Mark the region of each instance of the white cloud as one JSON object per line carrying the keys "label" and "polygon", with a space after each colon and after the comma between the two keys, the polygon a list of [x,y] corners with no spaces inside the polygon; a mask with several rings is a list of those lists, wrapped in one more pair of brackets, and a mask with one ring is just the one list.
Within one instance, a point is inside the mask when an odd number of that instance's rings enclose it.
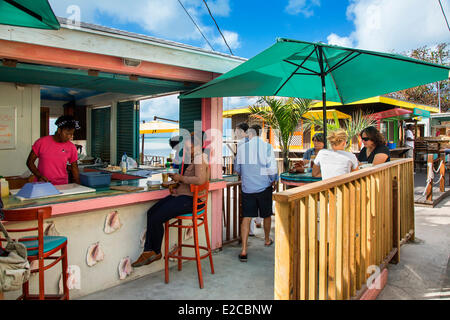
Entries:
{"label": "white cloud", "polygon": [[217,16],[228,17],[231,11],[229,0],[211,0],[207,1],[208,5],[214,16]]}
{"label": "white cloud", "polygon": [[141,120],[149,121],[153,120],[155,116],[161,117],[173,120],[179,120],[179,103],[178,94],[169,96],[144,100],[140,101],[140,114]]}
{"label": "white cloud", "polygon": [[346,47],[353,47],[353,41],[348,37],[341,37],[334,33],[331,33],[327,38],[328,44]]}
{"label": "white cloud", "polygon": [[320,0],[289,0],[289,2],[285,9],[286,12],[293,15],[296,15],[300,13],[304,15],[305,17],[309,17],[313,15],[314,13],[313,9],[311,9],[315,6],[320,6]]}
{"label": "white cloud", "polygon": [[[81,21],[99,24],[103,24],[99,21],[106,21],[105,16],[111,17],[121,24],[132,23],[138,24],[142,28],[155,36],[177,41],[187,40],[204,41],[198,30],[177,0],[134,0],[130,1],[116,0],[50,0],[51,5],[57,15],[63,17],[68,17],[71,15],[66,12],[67,8],[72,5],[76,5],[80,7],[81,11]],[[181,0],[186,9],[208,39],[216,38],[218,33],[202,0]],[[207,2],[214,16],[228,17],[231,11],[229,0],[215,0]],[[232,36],[230,40],[234,40]]]}
{"label": "white cloud", "polygon": [[[235,32],[224,30],[222,32],[228,44],[232,50],[238,48],[242,45],[241,44],[239,40],[239,34]],[[216,50],[219,49],[223,50],[228,51],[228,48],[223,39],[221,35],[220,34],[211,41],[212,45]]]}
{"label": "white cloud", "polygon": [[[335,34],[330,34],[328,41],[332,41],[350,43],[359,48],[387,52],[402,52],[424,46],[430,46],[442,42],[448,42],[449,38],[449,33],[438,2],[434,1],[412,0],[352,0],[347,10],[347,18],[353,21],[356,29],[349,35],[340,36]],[[442,1],[444,11],[449,12],[450,8],[450,2],[446,1]]]}

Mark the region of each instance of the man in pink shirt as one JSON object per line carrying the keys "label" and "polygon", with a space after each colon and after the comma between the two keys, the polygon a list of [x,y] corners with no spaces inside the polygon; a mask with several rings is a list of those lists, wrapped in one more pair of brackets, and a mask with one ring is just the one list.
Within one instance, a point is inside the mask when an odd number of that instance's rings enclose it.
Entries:
{"label": "man in pink shirt", "polygon": [[[80,184],[77,162],[78,159],[76,146],[71,141],[75,130],[79,128],[78,122],[71,116],[60,116],[57,120],[55,124],[59,127],[54,135],[42,137],[35,142],[29,155],[27,161],[27,166],[36,177],[36,181],[49,182],[55,185],[68,184],[68,178],[67,165],[70,164],[72,174],[76,183]],[[36,168],[35,162],[38,157],[40,162]]]}

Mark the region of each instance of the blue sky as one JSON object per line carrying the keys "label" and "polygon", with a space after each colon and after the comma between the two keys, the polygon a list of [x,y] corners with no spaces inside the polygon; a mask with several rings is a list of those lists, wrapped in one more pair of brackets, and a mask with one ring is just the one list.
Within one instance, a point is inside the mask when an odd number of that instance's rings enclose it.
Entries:
{"label": "blue sky", "polygon": [[[250,58],[272,45],[278,36],[313,42],[320,41],[326,43],[386,52],[403,53],[422,46],[431,46],[444,42],[450,42],[450,34],[441,11],[438,0],[238,0],[206,0],[213,14],[235,55]],[[82,21],[184,43],[203,48],[210,49],[177,0],[49,0],[57,16],[69,18],[78,8]],[[180,0],[200,27],[216,51],[229,52],[208,13],[202,0]],[[177,101],[175,97],[167,97],[141,102],[142,118],[151,118],[153,114],[165,117],[177,117]],[[231,98],[224,102],[225,108],[244,107],[254,100]],[[450,0],[441,0],[445,12],[450,20]]]}

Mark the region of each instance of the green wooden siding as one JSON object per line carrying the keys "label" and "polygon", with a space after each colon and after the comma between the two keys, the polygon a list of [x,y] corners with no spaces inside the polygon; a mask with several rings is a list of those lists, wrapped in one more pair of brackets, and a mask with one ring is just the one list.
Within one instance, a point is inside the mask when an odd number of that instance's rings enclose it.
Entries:
{"label": "green wooden siding", "polygon": [[110,162],[110,128],[111,112],[111,108],[107,108],[93,109],[91,115],[91,156],[95,157],[99,157],[105,162]]}
{"label": "green wooden siding", "polygon": [[201,107],[202,99],[181,99],[180,102],[179,114],[180,124],[180,128],[188,130],[192,133],[194,130],[194,121],[201,121],[202,116],[201,111]]}
{"label": "green wooden siding", "polygon": [[117,103],[117,162],[119,164],[124,153],[138,161],[139,157],[139,101],[128,101],[124,102]]}

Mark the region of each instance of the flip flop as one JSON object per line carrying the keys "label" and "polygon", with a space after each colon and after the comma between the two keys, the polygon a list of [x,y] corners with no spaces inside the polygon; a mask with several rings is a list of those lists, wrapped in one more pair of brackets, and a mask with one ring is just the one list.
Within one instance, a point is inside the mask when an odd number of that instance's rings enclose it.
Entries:
{"label": "flip flop", "polygon": [[266,243],[264,244],[267,248],[268,247],[272,245],[274,241],[271,239],[270,238],[270,241],[267,245]]}
{"label": "flip flop", "polygon": [[239,256],[238,256],[240,261],[243,262],[247,262],[247,255],[243,255],[239,254]]}

